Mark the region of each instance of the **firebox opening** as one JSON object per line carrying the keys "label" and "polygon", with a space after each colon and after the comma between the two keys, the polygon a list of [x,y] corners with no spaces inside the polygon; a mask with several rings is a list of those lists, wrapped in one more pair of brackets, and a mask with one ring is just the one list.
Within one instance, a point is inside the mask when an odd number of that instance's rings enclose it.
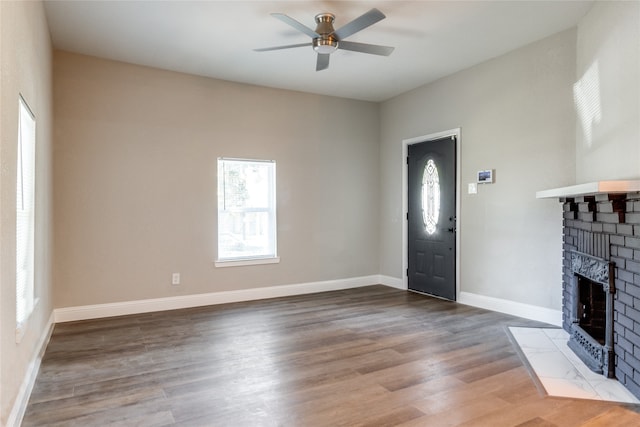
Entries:
{"label": "firebox opening", "polygon": [[602,285],[592,281],[577,274],[578,280],[578,289],[579,295],[578,314],[579,324],[581,328],[602,345],[605,345],[606,317],[606,294]]}

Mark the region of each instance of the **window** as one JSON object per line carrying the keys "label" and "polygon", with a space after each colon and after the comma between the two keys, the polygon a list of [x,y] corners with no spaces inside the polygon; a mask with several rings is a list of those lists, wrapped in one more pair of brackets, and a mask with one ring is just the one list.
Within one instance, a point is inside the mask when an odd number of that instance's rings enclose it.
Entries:
{"label": "window", "polygon": [[16,341],[19,342],[24,332],[26,321],[33,310],[34,304],[34,242],[35,220],[34,212],[35,198],[35,144],[36,140],[35,133],[36,129],[34,116],[22,97],[19,97],[19,112],[17,158],[16,212]]}
{"label": "window", "polygon": [[437,224],[439,219],[440,205],[440,190],[438,169],[433,159],[429,159],[424,168],[422,183],[422,202],[423,220],[427,234],[431,235],[435,233]]}
{"label": "window", "polygon": [[226,266],[278,262],[276,244],[276,208],[275,161],[218,158],[218,258],[215,266]]}

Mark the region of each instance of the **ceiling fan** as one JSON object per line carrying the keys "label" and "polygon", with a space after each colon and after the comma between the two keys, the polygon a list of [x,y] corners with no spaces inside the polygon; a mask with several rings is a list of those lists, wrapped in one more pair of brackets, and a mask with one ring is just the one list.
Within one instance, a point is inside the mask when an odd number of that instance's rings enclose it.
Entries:
{"label": "ceiling fan", "polygon": [[344,39],[384,19],[385,15],[374,7],[369,11],[334,31],[333,23],[336,16],[330,13],[322,13],[315,16],[315,20],[317,25],[315,31],[283,13],[271,13],[272,16],[313,38],[311,43],[304,43],[256,49],[254,51],[261,52],[301,47],[312,46],[317,53],[316,71],[327,69],[329,65],[330,54],[339,49],[384,56],[390,55],[394,49],[393,47],[346,41]]}

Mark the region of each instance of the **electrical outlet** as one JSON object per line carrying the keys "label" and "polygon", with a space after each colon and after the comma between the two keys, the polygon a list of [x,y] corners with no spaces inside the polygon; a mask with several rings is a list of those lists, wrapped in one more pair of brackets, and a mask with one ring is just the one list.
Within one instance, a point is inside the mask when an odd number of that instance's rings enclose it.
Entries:
{"label": "electrical outlet", "polygon": [[180,283],[180,273],[173,273],[172,276],[172,285],[179,285]]}

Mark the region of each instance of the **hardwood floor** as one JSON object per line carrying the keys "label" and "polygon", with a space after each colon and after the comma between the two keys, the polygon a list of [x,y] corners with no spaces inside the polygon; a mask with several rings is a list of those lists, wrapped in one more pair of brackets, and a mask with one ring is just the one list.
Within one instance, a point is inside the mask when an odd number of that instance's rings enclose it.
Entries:
{"label": "hardwood floor", "polygon": [[640,426],[639,408],[606,402],[548,397],[539,392],[504,329],[508,326],[542,326],[530,321],[380,286],[373,286],[342,291],[63,324],[55,326],[24,419],[23,426],[405,426]]}

